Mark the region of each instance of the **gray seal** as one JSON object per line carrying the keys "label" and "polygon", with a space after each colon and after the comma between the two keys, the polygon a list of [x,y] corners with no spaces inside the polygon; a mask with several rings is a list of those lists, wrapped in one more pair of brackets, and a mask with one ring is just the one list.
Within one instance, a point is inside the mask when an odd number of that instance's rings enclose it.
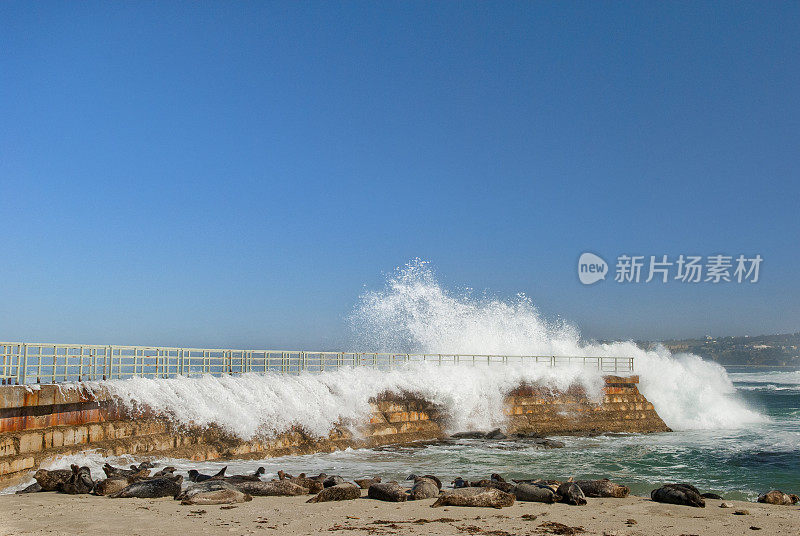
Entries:
{"label": "gray seal", "polygon": [[80,467],[76,465],[71,465],[72,476],[61,485],[60,491],[69,494],[87,494],[91,492],[94,487],[94,483],[92,479],[89,467],[84,466]]}
{"label": "gray seal", "polygon": [[651,499],[656,502],[697,507],[705,507],[705,501],[700,495],[699,491],[694,486],[687,484],[667,484],[659,488],[651,491]]}
{"label": "gray seal", "polygon": [[602,479],[598,480],[579,480],[574,482],[583,492],[586,497],[603,498],[603,497],[618,498],[622,498],[627,497],[630,491],[628,487],[612,482],[608,479]]}
{"label": "gray seal", "polygon": [[442,483],[440,479],[434,475],[427,474],[420,477],[415,474],[410,474],[406,480],[411,480],[415,481],[420,478],[424,478],[429,479],[435,482],[438,488],[441,489],[442,487]]}
{"label": "gray seal", "polygon": [[415,480],[408,497],[409,500],[420,500],[438,497],[440,490],[435,481],[428,478],[423,477],[415,479]]}
{"label": "gray seal", "polygon": [[515,499],[514,495],[499,490],[494,488],[475,488],[471,487],[467,488],[456,489],[452,491],[444,492],[431,507],[452,506],[487,507],[500,508],[510,506],[514,504]]}
{"label": "gray seal", "polygon": [[345,482],[324,489],[306,502],[311,503],[334,501],[351,500],[361,498],[361,490],[356,484]]}
{"label": "gray seal", "polygon": [[371,485],[368,489],[368,498],[390,502],[403,502],[407,500],[407,496],[404,489],[396,482],[390,482],[386,483],[376,483]]}
{"label": "gray seal", "polygon": [[205,505],[230,504],[247,502],[252,500],[252,496],[231,487],[232,488],[223,488],[210,491],[203,491],[192,494],[192,496],[182,500],[181,505]]}
{"label": "gray seal", "polygon": [[21,490],[16,491],[15,494],[19,495],[20,494],[34,493],[43,491],[42,486],[38,482],[34,482],[34,483]]}
{"label": "gray seal", "polygon": [[374,477],[372,478],[354,479],[354,482],[362,489],[368,489],[371,485],[381,483],[381,477]]}
{"label": "gray seal", "polygon": [[479,481],[470,482],[470,487],[481,487],[498,489],[507,493],[512,493],[515,488],[515,484],[510,483],[506,482],[501,482],[496,480],[490,479],[483,479]]}
{"label": "gray seal", "polygon": [[253,496],[291,496],[306,495],[309,493],[308,489],[292,482],[288,480],[269,481],[271,482],[246,480],[244,481],[233,482],[225,481],[230,483],[238,490]]}
{"label": "gray seal", "polygon": [[323,480],[323,486],[326,488],[345,483],[346,482],[341,476],[337,475],[333,475],[328,477]]}
{"label": "gray seal", "polygon": [[581,488],[575,482],[565,482],[558,488],[557,493],[561,498],[561,502],[572,505],[583,505],[587,504],[586,498]]}
{"label": "gray seal", "polygon": [[34,474],[34,478],[41,487],[43,491],[56,491],[61,489],[61,485],[67,481],[72,477],[73,471],[70,469],[66,469],[50,470],[40,469]]}
{"label": "gray seal", "polygon": [[551,487],[535,483],[528,483],[522,482],[515,486],[513,493],[517,500],[529,502],[538,502],[551,504],[556,502],[559,497]]}
{"label": "gray seal", "polygon": [[181,491],[181,485],[184,478],[180,475],[170,477],[162,477],[145,480],[134,483],[119,491],[110,495],[111,498],[143,498],[176,497]]}

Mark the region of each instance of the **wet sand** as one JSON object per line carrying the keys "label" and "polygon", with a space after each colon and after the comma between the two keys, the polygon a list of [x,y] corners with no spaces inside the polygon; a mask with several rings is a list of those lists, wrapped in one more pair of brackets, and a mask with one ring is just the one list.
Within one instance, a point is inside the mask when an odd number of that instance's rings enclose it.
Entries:
{"label": "wet sand", "polygon": [[[556,534],[575,534],[621,536],[679,536],[796,535],[800,534],[800,507],[768,505],[730,500],[733,508],[719,508],[719,500],[707,500],[706,509],[655,503],[646,498],[632,497],[624,499],[589,499],[586,506],[521,502],[504,509],[455,507],[430,508],[434,499],[401,503],[387,503],[364,498],[350,501],[306,504],[308,497],[256,497],[250,502],[231,506],[185,506],[172,499],[112,499],[87,495],[72,496],[53,492],[0,497],[0,535],[103,535],[201,534],[218,535],[270,534],[393,535],[448,535],[481,534],[494,536]],[[736,509],[747,509],[750,515],[734,515]]]}

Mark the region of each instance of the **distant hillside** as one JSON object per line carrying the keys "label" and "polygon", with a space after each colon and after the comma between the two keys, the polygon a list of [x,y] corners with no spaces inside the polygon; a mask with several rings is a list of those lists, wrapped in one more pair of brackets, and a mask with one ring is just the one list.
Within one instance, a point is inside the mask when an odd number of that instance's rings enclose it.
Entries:
{"label": "distant hillside", "polygon": [[662,341],[662,344],[673,352],[689,352],[724,365],[800,365],[800,332],[791,334],[766,335],[735,337],[724,337]]}

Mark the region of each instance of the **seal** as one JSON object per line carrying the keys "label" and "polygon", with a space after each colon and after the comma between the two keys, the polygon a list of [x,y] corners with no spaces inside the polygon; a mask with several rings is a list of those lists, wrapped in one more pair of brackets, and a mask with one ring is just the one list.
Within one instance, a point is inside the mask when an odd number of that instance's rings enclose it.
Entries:
{"label": "seal", "polygon": [[659,488],[651,491],[651,499],[655,502],[690,506],[695,507],[705,507],[705,501],[700,495],[699,491],[694,486],[687,484],[667,484]]}
{"label": "seal", "polygon": [[221,480],[209,480],[211,479],[200,482],[190,483],[185,489],[175,496],[175,500],[181,500],[188,499],[198,493],[202,493],[220,490],[223,489],[236,489],[233,485]]}
{"label": "seal", "polygon": [[21,494],[34,493],[43,491],[43,489],[39,483],[38,482],[34,482],[34,483],[21,490],[16,491],[15,494]]}
{"label": "seal", "polygon": [[[138,467],[133,466],[129,469],[115,467],[107,463],[105,463],[102,468],[102,469],[108,478],[115,477],[126,477],[132,475],[140,470]],[[142,469],[149,469],[147,466]]]}
{"label": "seal", "polygon": [[181,486],[183,478],[180,474],[175,476],[155,478],[141,481],[131,484],[119,491],[108,496],[112,498],[130,498],[132,497],[141,498],[176,497],[181,491]]}
{"label": "seal", "polygon": [[341,476],[337,475],[329,476],[323,480],[323,484],[324,488],[326,488],[345,483],[345,480]]}
{"label": "seal", "polygon": [[513,493],[517,500],[529,502],[539,502],[551,504],[556,502],[559,498],[555,491],[550,487],[542,484],[521,482],[515,486]]}
{"label": "seal", "polygon": [[176,468],[172,466],[167,466],[152,475],[152,478],[158,478],[172,476],[176,470]]}
{"label": "seal", "polygon": [[793,505],[800,502],[800,497],[793,494],[790,495],[778,490],[773,490],[769,492],[761,495],[757,499],[758,503],[763,503],[777,505]]}
{"label": "seal", "polygon": [[43,491],[56,491],[60,490],[62,484],[71,478],[73,473],[72,469],[66,469],[50,470],[40,469],[34,474],[34,478],[41,487]]}
{"label": "seal", "polygon": [[381,477],[374,477],[372,478],[354,479],[354,482],[362,489],[369,489],[370,486],[381,482]]}
{"label": "seal", "polygon": [[404,489],[396,482],[389,482],[385,483],[375,483],[368,487],[368,498],[390,502],[403,502],[407,500],[407,496]]}
{"label": "seal", "polygon": [[252,496],[231,487],[226,489],[219,489],[211,491],[206,491],[194,493],[191,497],[181,500],[181,505],[205,505],[228,504],[248,502],[252,500]]}
{"label": "seal", "polygon": [[609,479],[603,479],[599,480],[579,480],[574,482],[582,491],[586,497],[603,498],[622,498],[627,497],[630,491],[628,487],[611,482]]}
{"label": "seal", "polygon": [[71,467],[72,474],[70,478],[61,485],[60,491],[69,494],[87,494],[91,492],[94,487],[94,483],[92,479],[89,467],[85,466],[81,467],[73,464]]}
{"label": "seal", "polygon": [[309,493],[308,489],[292,482],[288,480],[269,481],[271,482],[247,480],[230,482],[226,480],[225,482],[229,483],[239,491],[246,493],[252,496],[291,496],[306,495]]}
{"label": "seal", "polygon": [[349,500],[361,498],[361,489],[355,484],[346,482],[334,485],[326,488],[306,502],[311,503],[334,501]]}
{"label": "seal", "polygon": [[409,500],[420,500],[438,497],[440,490],[435,481],[425,477],[416,478],[415,480],[408,497]]}
{"label": "seal", "polygon": [[452,506],[487,507],[500,508],[510,506],[514,504],[515,499],[514,495],[499,490],[494,488],[463,488],[443,493],[431,507]]}
{"label": "seal", "polygon": [[586,498],[581,488],[575,482],[563,482],[556,492],[561,498],[561,502],[572,505],[583,505],[587,504]]}
{"label": "seal", "polygon": [[507,493],[512,493],[515,487],[515,484],[504,482],[497,481],[492,479],[482,479],[482,480],[470,482],[470,487],[478,487],[491,488],[498,489]]}
{"label": "seal", "polygon": [[411,480],[415,481],[420,478],[424,478],[429,479],[435,482],[438,488],[440,489],[442,488],[442,484],[441,480],[437,477],[433,475],[427,474],[420,477],[415,474],[410,474],[406,480]]}
{"label": "seal", "polygon": [[307,489],[307,493],[315,494],[324,489],[323,484],[321,480],[305,477],[303,472],[299,477],[293,477],[285,481],[287,481],[300,486]]}
{"label": "seal", "polygon": [[719,500],[723,500],[725,499],[721,496],[717,494],[713,493],[704,493],[700,495],[702,498],[707,499]]}
{"label": "seal", "polygon": [[94,495],[103,496],[112,494],[122,490],[132,483],[127,478],[117,477],[111,477],[97,482],[92,492]]}
{"label": "seal", "polygon": [[227,465],[215,475],[211,477],[212,479],[223,480],[230,482],[261,481],[259,476],[265,473],[265,467],[259,467],[253,474],[249,475],[237,475],[225,476],[225,472],[227,469]]}
{"label": "seal", "polygon": [[469,482],[462,478],[462,477],[458,477],[453,481],[451,483],[454,489],[469,487]]}

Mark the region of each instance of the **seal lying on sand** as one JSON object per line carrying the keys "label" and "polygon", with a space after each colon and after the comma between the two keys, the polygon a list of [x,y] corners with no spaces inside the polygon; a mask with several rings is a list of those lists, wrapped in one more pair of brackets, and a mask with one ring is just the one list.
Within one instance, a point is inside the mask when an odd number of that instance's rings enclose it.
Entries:
{"label": "seal lying on sand", "polygon": [[630,491],[628,487],[611,482],[609,479],[602,479],[598,480],[579,480],[574,482],[582,491],[586,497],[603,498],[603,497],[616,498],[622,498],[627,497]]}
{"label": "seal lying on sand", "polygon": [[315,494],[325,489],[321,480],[309,478],[302,475],[292,478],[287,481],[300,486],[307,489],[307,493],[311,493]]}
{"label": "seal lying on sand", "polygon": [[237,489],[233,485],[221,480],[207,480],[197,483],[190,483],[187,488],[175,496],[175,500],[182,500],[189,499],[197,494],[227,489]]}
{"label": "seal lying on sand", "polygon": [[253,496],[292,496],[305,495],[309,493],[308,489],[292,482],[288,480],[269,481],[271,482],[249,480],[232,482],[224,480],[232,485],[238,490]]}
{"label": "seal lying on sand", "polygon": [[440,479],[436,476],[427,474],[420,477],[415,474],[410,474],[406,480],[411,480],[416,481],[420,478],[425,478],[434,481],[439,489],[443,488],[442,487],[442,483]]}
{"label": "seal lying on sand", "polygon": [[212,479],[220,479],[224,478],[224,474],[227,468],[225,467],[213,475],[208,475],[200,473],[196,470],[192,469],[188,471],[189,480],[192,482],[201,482]]}
{"label": "seal lying on sand", "polygon": [[531,502],[539,502],[551,504],[556,502],[560,498],[552,488],[548,486],[535,483],[529,483],[521,482],[515,486],[513,493],[517,500]]}
{"label": "seal lying on sand", "polygon": [[332,501],[351,500],[361,498],[361,489],[355,484],[345,482],[324,489],[306,502],[312,503]]}
{"label": "seal lying on sand", "polygon": [[172,466],[167,466],[152,475],[152,478],[158,478],[172,476],[176,470],[176,468]]}
{"label": "seal lying on sand", "polygon": [[778,490],[773,490],[769,492],[761,495],[756,499],[760,503],[764,503],[778,505],[793,505],[800,502],[800,498],[797,495],[784,493]]}
{"label": "seal lying on sand", "polygon": [[119,477],[111,477],[97,482],[92,492],[94,495],[103,496],[112,494],[122,490],[132,483],[127,478]]}
{"label": "seal lying on sand", "polygon": [[131,465],[129,469],[115,467],[107,463],[104,464],[102,468],[108,478],[117,477],[128,477],[140,472],[148,470],[152,468],[152,465],[147,462],[142,462],[139,466]]}
{"label": "seal lying on sand", "polygon": [[110,495],[111,498],[132,498],[130,497],[143,498],[174,497],[181,492],[181,485],[184,478],[180,475],[169,477],[163,477],[145,480],[134,483],[119,491]]}
{"label": "seal lying on sand", "polygon": [[507,493],[512,493],[515,487],[515,484],[489,479],[482,479],[482,480],[470,482],[470,487],[481,487],[498,489]]}
{"label": "seal lying on sand", "polygon": [[403,502],[407,500],[407,496],[404,489],[396,482],[390,482],[386,483],[376,483],[371,485],[368,489],[368,498],[390,502]]}
{"label": "seal lying on sand", "polygon": [[565,482],[558,488],[557,493],[561,498],[561,502],[573,505],[583,505],[587,504],[586,498],[581,488],[575,482]]}
{"label": "seal lying on sand", "polygon": [[667,484],[651,492],[651,499],[656,502],[697,507],[705,507],[705,502],[696,488],[689,484]]}
{"label": "seal lying on sand", "polygon": [[435,481],[432,480],[426,477],[416,478],[408,498],[410,500],[420,500],[438,497],[440,490]]}
{"label": "seal lying on sand", "polygon": [[60,490],[62,484],[71,478],[73,473],[71,469],[48,470],[40,469],[34,474],[34,478],[41,487],[43,491],[55,491]]}
{"label": "seal lying on sand", "polygon": [[94,483],[91,477],[90,469],[85,466],[81,467],[73,464],[71,467],[72,474],[70,478],[61,485],[60,491],[69,494],[87,494],[91,492],[94,487]]}
{"label": "seal lying on sand", "polygon": [[381,477],[374,477],[372,478],[354,479],[354,482],[362,489],[368,489],[371,485],[381,483]]}
{"label": "seal lying on sand", "polygon": [[452,506],[487,507],[500,508],[513,505],[515,500],[515,496],[494,488],[475,488],[471,487],[445,492],[431,507]]}
{"label": "seal lying on sand", "polygon": [[[224,481],[206,481],[213,483],[208,486],[202,486],[203,483],[197,484],[178,495],[175,499],[181,499],[181,505],[204,505],[229,504],[247,502],[252,500],[252,496],[240,491]],[[211,489],[201,489],[203,488],[213,488]]]}
{"label": "seal lying on sand", "polygon": [[723,500],[725,499],[721,496],[717,494],[713,493],[704,493],[700,495],[702,498],[707,499],[719,500]]}
{"label": "seal lying on sand", "polygon": [[519,484],[523,483],[526,484],[533,484],[538,486],[547,487],[551,489],[555,494],[562,483],[562,481],[554,480],[530,479],[523,480],[513,479],[512,482]]}
{"label": "seal lying on sand", "polygon": [[326,488],[345,483],[346,482],[341,476],[337,475],[331,475],[323,480],[323,486]]}
{"label": "seal lying on sand", "polygon": [[451,483],[454,489],[469,487],[469,482],[462,478],[462,477],[458,477],[453,481]]}
{"label": "seal lying on sand", "polygon": [[34,482],[34,483],[21,490],[16,491],[15,494],[21,494],[34,493],[39,492],[44,490],[38,482]]}
{"label": "seal lying on sand", "polygon": [[224,480],[230,482],[260,481],[260,475],[265,474],[265,467],[260,467],[251,475],[238,475],[224,476],[227,469],[227,465],[215,475],[211,477],[211,479]]}

